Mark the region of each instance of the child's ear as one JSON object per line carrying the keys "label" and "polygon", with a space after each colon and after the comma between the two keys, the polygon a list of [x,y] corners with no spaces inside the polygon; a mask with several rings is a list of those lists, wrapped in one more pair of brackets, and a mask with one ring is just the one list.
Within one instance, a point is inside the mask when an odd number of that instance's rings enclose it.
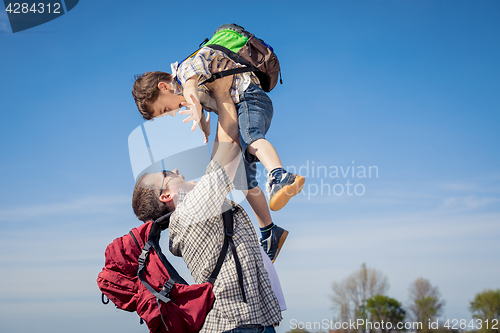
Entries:
{"label": "child's ear", "polygon": [[159,82],[157,86],[159,90],[168,90],[168,84],[164,82]]}

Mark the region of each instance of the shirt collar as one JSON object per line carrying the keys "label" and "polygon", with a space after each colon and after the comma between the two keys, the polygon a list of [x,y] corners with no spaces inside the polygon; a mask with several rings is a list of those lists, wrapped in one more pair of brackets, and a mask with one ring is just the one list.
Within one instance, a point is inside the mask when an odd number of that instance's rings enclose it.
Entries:
{"label": "shirt collar", "polygon": [[171,73],[174,78],[175,80],[177,76],[177,72],[179,64],[180,63],[176,62],[171,64],[171,69],[172,73]]}
{"label": "shirt collar", "polygon": [[182,189],[179,189],[178,194],[178,200],[177,205],[183,202],[188,192]]}
{"label": "shirt collar", "polygon": [[174,94],[179,95],[181,95],[183,92],[182,86],[180,84],[177,77],[177,72],[179,64],[180,63],[176,62],[171,64],[171,69],[173,78],[172,81],[172,85],[174,90]]}

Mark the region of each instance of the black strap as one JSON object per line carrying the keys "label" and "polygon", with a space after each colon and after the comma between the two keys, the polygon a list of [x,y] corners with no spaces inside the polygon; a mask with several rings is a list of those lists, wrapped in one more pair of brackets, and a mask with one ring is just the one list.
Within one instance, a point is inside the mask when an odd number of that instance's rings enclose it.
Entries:
{"label": "black strap", "polygon": [[137,275],[140,280],[146,287],[156,298],[161,300],[166,303],[171,301],[170,296],[171,289],[173,288],[175,282],[172,277],[163,285],[162,290],[158,292],[143,278],[143,274],[147,272],[146,265],[150,252],[152,248],[152,244],[148,241],[144,247],[141,254],[138,259],[139,266]]}
{"label": "black strap", "polygon": [[132,230],[128,233],[132,236],[132,237],[135,243],[140,250],[140,246]]}
{"label": "black strap", "polygon": [[[179,274],[164,255],[159,244],[160,235],[162,230],[166,229],[168,226],[171,213],[166,215],[161,217],[152,223],[151,229],[146,243],[138,259],[138,270],[137,275],[139,279],[152,294],[158,299],[166,303],[170,301],[170,293],[175,283],[189,285]],[[152,250],[155,251],[158,256],[167,270],[170,278],[163,286],[159,292],[154,289],[144,278],[143,276],[147,271],[146,266],[148,258]],[[137,240],[132,231],[130,233],[138,246],[139,246]]]}
{"label": "black strap", "polygon": [[102,292],[101,299],[102,303],[106,305],[109,303],[110,299],[103,293]]}
{"label": "black strap", "polygon": [[247,301],[243,283],[243,277],[241,265],[239,258],[237,254],[236,247],[232,238],[234,230],[234,222],[233,211],[232,207],[228,209],[225,205],[224,208],[225,210],[222,215],[224,224],[224,233],[225,233],[223,246],[220,253],[215,267],[208,281],[213,285],[219,273],[227,253],[228,247],[230,247],[232,252],[236,267],[238,277],[238,281],[242,295],[243,300],[246,304]]}
{"label": "black strap", "polygon": [[252,64],[236,53],[225,47],[220,45],[214,44],[205,45],[205,46],[222,52],[225,54],[232,60],[236,63],[238,63],[244,66],[251,67],[253,67]]}
{"label": "black strap", "polygon": [[204,45],[213,49],[220,51],[226,54],[231,60],[246,67],[235,68],[227,70],[212,74],[211,77],[200,84],[201,85],[215,81],[215,80],[226,76],[248,72],[253,72],[258,71],[253,65],[241,57],[241,56],[225,47],[216,44]]}
{"label": "black strap", "polygon": [[224,222],[226,229],[226,238],[227,238],[232,251],[235,262],[238,278],[239,285],[242,293],[243,300],[246,304],[246,296],[243,284],[243,277],[241,265],[237,254],[236,247],[234,243],[232,238],[233,234],[233,213],[232,209],[227,211],[229,216],[227,218],[223,213]]}
{"label": "black strap", "polygon": [[[227,253],[229,243],[228,241],[228,237],[226,237],[226,233],[224,236],[224,242],[221,250],[215,267],[211,275],[207,281],[213,285],[214,285],[216,279],[219,273]],[[225,232],[225,228],[224,227],[224,232]]]}
{"label": "black strap", "polygon": [[163,253],[159,244],[160,236],[163,229],[162,222],[165,222],[165,220],[161,220],[163,217],[155,221],[154,222],[151,228],[151,230],[147,241],[154,250],[162,262],[168,273],[171,279],[180,284],[189,285],[180,275],[168,260]]}
{"label": "black strap", "polygon": [[243,67],[235,68],[215,73],[211,75],[211,77],[199,84],[202,85],[215,81],[217,79],[228,76],[241,73],[248,72],[256,71],[255,67],[251,66],[253,67]]}
{"label": "black strap", "polygon": [[205,38],[203,42],[199,44],[199,48],[201,49],[203,45],[207,43],[209,40],[208,38]]}

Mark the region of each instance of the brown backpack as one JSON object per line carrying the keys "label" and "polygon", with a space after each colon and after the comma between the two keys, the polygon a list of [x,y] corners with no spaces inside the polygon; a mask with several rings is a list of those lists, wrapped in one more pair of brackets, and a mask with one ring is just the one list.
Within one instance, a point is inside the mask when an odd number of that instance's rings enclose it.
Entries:
{"label": "brown backpack", "polygon": [[[247,72],[254,72],[259,79],[262,89],[267,92],[271,91],[276,85],[279,80],[282,85],[280,66],[278,59],[272,47],[246,30],[242,27],[235,24],[226,24],[219,27],[214,33],[210,40],[207,38],[200,46],[200,48],[204,46],[224,52],[227,56],[235,62],[245,66],[219,72],[214,74],[207,80],[201,83],[202,84],[213,81],[222,77]],[[196,52],[187,58],[194,56]]]}

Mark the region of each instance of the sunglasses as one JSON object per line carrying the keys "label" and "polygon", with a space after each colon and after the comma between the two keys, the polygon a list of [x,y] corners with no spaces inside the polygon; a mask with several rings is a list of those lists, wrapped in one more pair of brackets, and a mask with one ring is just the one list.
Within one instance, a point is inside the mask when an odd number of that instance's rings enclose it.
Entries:
{"label": "sunglasses", "polygon": [[165,183],[165,179],[166,180],[168,176],[175,175],[177,175],[174,172],[170,171],[162,170],[163,177],[162,184],[160,190],[161,188],[160,197],[162,194],[164,189],[165,190],[168,186],[168,182]]}

